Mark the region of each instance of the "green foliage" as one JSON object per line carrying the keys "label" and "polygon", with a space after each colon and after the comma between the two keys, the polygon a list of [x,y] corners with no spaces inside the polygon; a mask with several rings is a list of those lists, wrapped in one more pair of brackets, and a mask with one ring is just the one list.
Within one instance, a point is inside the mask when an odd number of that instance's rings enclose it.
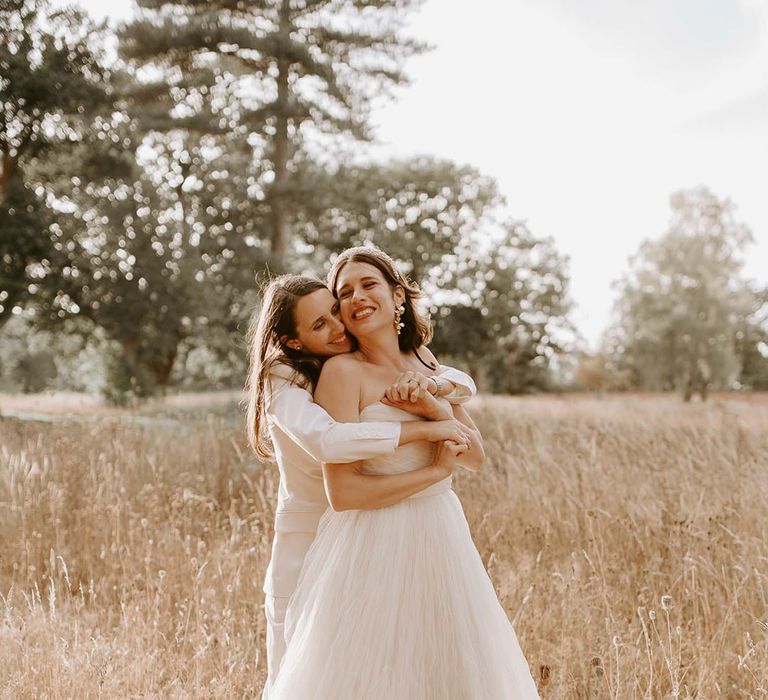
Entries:
{"label": "green foliage", "polygon": [[9,320],[13,309],[19,307],[33,295],[35,287],[29,288],[36,283],[27,274],[28,266],[36,263],[40,265],[53,255],[51,241],[43,234],[49,222],[49,214],[44,205],[31,189],[25,185],[21,178],[15,176],[9,178],[4,187],[4,196],[0,202],[0,329]]}
{"label": "green foliage", "polygon": [[386,250],[422,287],[436,324],[434,352],[461,362],[483,379],[484,389],[500,392],[524,392],[548,387],[551,360],[564,349],[559,344],[573,334],[568,315],[566,260],[557,253],[551,240],[535,238],[521,222],[498,223],[504,202],[494,181],[470,167],[461,167],[447,161],[422,158],[408,161],[341,167],[333,171],[306,169],[296,194],[309,204],[297,214],[293,227],[307,245],[305,253],[314,269],[325,270],[329,256],[351,245],[372,243]]}
{"label": "green foliage", "polygon": [[238,133],[243,140],[249,134],[264,168],[259,185],[266,209],[272,268],[281,269],[292,238],[289,225],[290,212],[288,202],[296,171],[296,155],[306,151],[306,140],[324,134],[339,134],[362,140],[370,137],[369,117],[371,102],[406,80],[402,70],[404,60],[424,47],[400,34],[406,11],[415,3],[404,0],[382,0],[374,3],[340,2],[336,0],[317,0],[299,5],[287,0],[247,3],[217,0],[206,3],[141,1],[142,17],[122,28],[120,35],[121,55],[135,66],[149,66],[164,73],[162,80],[140,84],[132,93],[145,128],[165,132],[175,129],[186,143],[202,134]]}
{"label": "green foliage", "polygon": [[[94,393],[100,389],[104,381],[104,358],[107,347],[100,331],[81,319],[67,321],[54,330],[41,330],[33,314],[28,311],[25,315],[14,314],[4,326],[0,346],[0,390],[13,392],[25,390],[25,384],[28,391],[44,389],[84,391]],[[45,377],[44,383],[32,388],[29,379],[24,379],[35,374],[34,368],[31,374],[27,373],[32,357],[44,362],[43,356],[48,356],[54,364],[47,363],[40,375]]]}
{"label": "green foliage", "polygon": [[[211,332],[212,327],[223,326],[231,331],[245,312],[242,304],[254,282],[253,269],[263,264],[263,257],[250,232],[245,178],[239,174],[239,151],[200,161],[191,191],[181,193],[171,173],[136,169],[135,181],[106,181],[98,187],[81,188],[69,195],[76,208],[72,216],[60,219],[55,228],[62,243],[59,287],[55,296],[40,304],[40,312],[47,310],[51,324],[69,315],[88,318],[121,348],[121,360],[113,362],[109,375],[120,386],[123,372],[132,378],[131,390],[140,397],[168,384],[181,342],[192,334]],[[162,163],[165,156],[163,141],[156,148],[156,160]]]}
{"label": "green foliage", "polygon": [[237,332],[228,332],[223,329],[213,329],[204,335],[192,337],[182,344],[172,379],[177,386],[192,390],[219,389],[242,389],[247,368],[247,350],[245,346],[245,321]]}
{"label": "green foliage", "polygon": [[[23,305],[34,313],[35,332],[78,339],[81,353],[101,353],[104,359],[94,375],[110,401],[126,403],[172,385],[233,386],[242,382],[244,324],[259,299],[255,279],[265,269],[312,270],[323,276],[330,257],[346,246],[371,242],[390,252],[422,286],[437,324],[436,350],[482,375],[487,389],[523,392],[548,386],[550,364],[568,331],[565,263],[548,240],[534,238],[521,223],[507,222],[496,183],[473,168],[435,159],[349,164],[321,152],[331,135],[342,140],[370,138],[370,102],[404,81],[403,61],[424,47],[402,36],[403,21],[414,2],[399,0],[359,3],[348,0],[314,0],[299,6],[291,2],[139,2],[145,12],[119,32],[122,63],[103,68],[101,31],[72,10],[51,15],[44,3],[30,0],[6,31],[66,53],[55,67],[31,51],[13,53],[4,99],[24,90],[39,103],[35,115],[15,114],[17,125],[29,125],[29,140],[16,145],[0,208],[1,314]],[[57,381],[83,382],[56,359]],[[61,66],[70,64],[73,82],[63,82]]]}
{"label": "green foliage", "polygon": [[431,284],[433,300],[440,297],[438,290],[449,297],[440,305],[433,302],[432,310],[436,325],[434,347],[436,352],[463,359],[477,376],[485,379],[485,389],[500,393],[520,393],[549,388],[552,362],[556,355],[568,349],[564,346],[574,334],[569,318],[567,262],[556,250],[551,240],[535,238],[521,222],[509,222],[503,226],[500,234],[484,240],[480,236],[465,238],[460,249],[445,259],[438,274]]}
{"label": "green foliage", "polygon": [[51,162],[86,138],[93,115],[107,111],[111,104],[109,73],[102,67],[97,29],[82,12],[71,9],[53,12],[45,0],[20,0],[0,6],[0,181],[0,325],[9,319],[12,310],[33,296],[55,252],[46,233],[51,221],[50,211],[43,199],[44,191],[31,185],[29,172],[34,162]]}
{"label": "green foliage", "polygon": [[741,327],[737,329],[735,346],[740,365],[740,371],[738,382],[740,386],[751,390],[764,391],[768,390],[768,287],[753,290],[751,297],[751,305],[744,317]]}
{"label": "green foliage", "polygon": [[705,188],[675,193],[671,200],[673,215],[669,231],[659,240],[645,242],[631,262],[631,271],[619,282],[620,297],[616,307],[617,323],[608,336],[608,343],[621,368],[631,371],[638,386],[649,389],[682,391],[687,401],[696,390],[705,398],[709,388],[730,388],[740,373],[740,359],[737,347],[738,333],[748,321],[755,296],[740,275],[742,266],[741,253],[752,236],[745,227],[734,219],[732,203],[720,200]]}
{"label": "green foliage", "polygon": [[52,354],[47,351],[40,351],[26,354],[18,360],[13,372],[24,393],[32,393],[39,392],[47,388],[56,376],[56,367]]}
{"label": "green foliage", "polygon": [[502,202],[495,181],[468,166],[459,166],[449,161],[423,158],[322,169],[305,164],[293,190],[291,203],[294,216],[291,226],[306,245],[301,252],[314,260],[319,269],[327,265],[328,257],[351,245],[374,243],[402,262],[405,270],[416,280],[427,280],[433,267],[442,265],[444,257],[452,254],[466,239],[494,226],[494,217]]}
{"label": "green foliage", "polygon": [[153,378],[145,365],[140,363],[123,347],[122,351],[112,351],[107,354],[105,381],[102,387],[102,395],[109,404],[116,406],[125,406],[135,404],[138,399],[146,398],[154,392],[155,384]]}

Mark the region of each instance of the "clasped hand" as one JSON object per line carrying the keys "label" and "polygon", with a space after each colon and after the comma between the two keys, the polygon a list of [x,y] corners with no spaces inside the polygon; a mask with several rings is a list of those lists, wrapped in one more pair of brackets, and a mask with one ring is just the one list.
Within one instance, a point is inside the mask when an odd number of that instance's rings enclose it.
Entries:
{"label": "clasped hand", "polygon": [[441,451],[442,457],[447,458],[451,452],[461,454],[469,447],[471,440],[471,433],[465,425],[454,418],[450,407],[433,395],[429,390],[434,383],[429,377],[414,371],[405,371],[386,390],[381,402],[433,421],[431,440],[435,442],[447,441],[451,446],[450,450],[446,445]]}
{"label": "clasped hand", "polygon": [[438,400],[430,391],[430,386],[435,386],[434,381],[423,374],[413,371],[407,371],[400,374],[397,378],[385,391],[383,403],[397,407],[417,415],[433,420],[447,419],[453,417],[449,408],[442,404]]}

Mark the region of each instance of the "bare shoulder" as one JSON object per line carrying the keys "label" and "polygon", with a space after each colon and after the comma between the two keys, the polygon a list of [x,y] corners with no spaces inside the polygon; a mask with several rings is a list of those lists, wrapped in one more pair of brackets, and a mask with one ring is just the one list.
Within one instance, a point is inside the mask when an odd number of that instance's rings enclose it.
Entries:
{"label": "bare shoulder", "polygon": [[314,400],[325,409],[337,421],[357,421],[359,414],[359,403],[360,389],[362,382],[362,366],[359,360],[346,355],[329,358],[324,364],[314,395]]}
{"label": "bare shoulder", "polygon": [[324,376],[338,378],[350,378],[359,374],[362,363],[350,353],[341,355],[337,355],[326,360],[323,365],[321,374],[321,378]]}

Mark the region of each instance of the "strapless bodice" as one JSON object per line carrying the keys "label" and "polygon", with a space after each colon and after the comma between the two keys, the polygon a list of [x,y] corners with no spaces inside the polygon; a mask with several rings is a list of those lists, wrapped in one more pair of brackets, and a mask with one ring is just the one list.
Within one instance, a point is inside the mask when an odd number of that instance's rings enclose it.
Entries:
{"label": "strapless bodice", "polygon": [[[433,458],[436,447],[434,443],[420,441],[405,444],[399,447],[392,453],[363,461],[363,473],[380,475],[405,473],[429,465]],[[398,408],[387,405],[379,401],[365,407],[360,414],[361,422],[381,421],[404,422],[425,420]],[[414,495],[412,498],[431,494],[451,488],[451,476]]]}

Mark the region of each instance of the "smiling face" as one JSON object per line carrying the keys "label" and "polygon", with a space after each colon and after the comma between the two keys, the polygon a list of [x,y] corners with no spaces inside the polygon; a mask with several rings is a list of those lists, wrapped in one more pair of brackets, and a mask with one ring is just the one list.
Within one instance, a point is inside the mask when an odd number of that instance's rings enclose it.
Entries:
{"label": "smiling face", "polygon": [[294,310],[294,318],[296,326],[296,338],[286,341],[287,346],[320,357],[329,357],[351,351],[352,343],[340,318],[339,311],[339,303],[327,289],[323,288],[306,295],[299,299]]}
{"label": "smiling face", "polygon": [[342,267],[336,279],[336,294],[340,304],[341,319],[351,334],[359,338],[379,329],[387,326],[394,331],[395,308],[404,301],[404,293],[402,287],[391,288],[380,270],[373,265],[364,262],[350,261]]}

